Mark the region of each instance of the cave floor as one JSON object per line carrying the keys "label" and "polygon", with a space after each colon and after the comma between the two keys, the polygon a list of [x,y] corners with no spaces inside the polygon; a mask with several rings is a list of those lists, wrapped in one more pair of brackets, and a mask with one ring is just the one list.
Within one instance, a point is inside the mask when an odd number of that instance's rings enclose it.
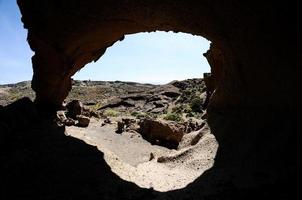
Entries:
{"label": "cave floor", "polygon": [[[183,188],[197,178],[206,170],[212,167],[218,145],[213,135],[206,130],[204,135],[195,146],[187,145],[198,132],[193,132],[186,135],[180,145],[179,150],[172,150],[156,145],[152,145],[141,137],[137,132],[124,132],[120,134],[115,133],[116,125],[115,121],[111,124],[107,124],[101,127],[101,123],[98,119],[93,119],[88,128],[70,127],[66,127],[66,135],[68,135],[82,140],[88,144],[95,146],[104,154],[104,159],[110,167],[113,172],[123,179],[134,183],[143,188],[152,188],[157,191],[168,191]],[[158,157],[164,158],[164,162],[157,162]],[[151,153],[155,156],[152,158]]]}

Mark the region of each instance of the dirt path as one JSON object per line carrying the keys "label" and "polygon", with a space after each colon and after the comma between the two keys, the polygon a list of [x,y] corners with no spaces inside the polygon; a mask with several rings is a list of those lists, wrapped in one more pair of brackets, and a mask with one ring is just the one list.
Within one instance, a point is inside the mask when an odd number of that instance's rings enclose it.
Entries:
{"label": "dirt path", "polygon": [[[146,141],[137,133],[133,133],[125,132],[121,134],[115,133],[116,124],[106,125],[101,128],[101,122],[93,120],[88,128],[67,127],[66,131],[68,135],[81,139],[87,143],[98,147],[104,154],[105,159],[111,170],[123,179],[129,181],[136,183],[140,187],[148,188],[152,187],[158,191],[167,191],[182,188],[193,181],[213,165],[215,156],[218,146],[214,136],[210,133],[208,129],[204,129],[203,136],[196,145],[191,147],[190,142],[199,132],[193,132],[185,136],[181,144],[182,148],[178,150],[170,150],[161,146],[153,145]],[[154,154],[155,158],[150,161],[150,153]],[[156,161],[158,157],[162,157],[160,162]]]}

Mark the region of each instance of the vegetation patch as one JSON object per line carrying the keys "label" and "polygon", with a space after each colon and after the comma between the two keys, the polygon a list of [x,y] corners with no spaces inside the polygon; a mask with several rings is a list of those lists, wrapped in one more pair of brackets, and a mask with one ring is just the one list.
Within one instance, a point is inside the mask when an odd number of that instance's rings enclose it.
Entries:
{"label": "vegetation patch", "polygon": [[203,101],[200,97],[196,96],[195,96],[190,103],[190,106],[193,112],[202,112],[202,107]]}
{"label": "vegetation patch", "polygon": [[106,109],[103,114],[104,116],[109,117],[115,117],[119,116],[120,113],[118,111],[111,109]]}
{"label": "vegetation patch", "polygon": [[163,118],[163,119],[173,121],[179,122],[183,120],[181,115],[180,114],[171,112],[171,113],[166,114]]}

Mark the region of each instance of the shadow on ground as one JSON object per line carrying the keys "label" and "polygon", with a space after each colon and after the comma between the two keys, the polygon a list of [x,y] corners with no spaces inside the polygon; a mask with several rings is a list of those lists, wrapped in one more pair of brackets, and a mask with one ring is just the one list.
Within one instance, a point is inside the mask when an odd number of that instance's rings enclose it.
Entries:
{"label": "shadow on ground", "polygon": [[248,189],[240,189],[231,182],[226,181],[223,170],[217,167],[214,167],[184,189],[163,193],[157,192],[151,189],[143,189],[132,183],[127,182],[121,179],[111,171],[109,167],[104,160],[103,155],[97,148],[89,145],[80,140],[70,137],[64,135],[64,128],[58,126],[51,120],[41,120],[35,109],[34,104],[28,99],[22,99],[6,107],[0,108],[1,151],[0,164],[1,162],[0,173],[1,180],[0,187],[0,199],[83,199],[170,199],[253,199],[261,197],[274,197],[278,199],[287,199],[291,191],[283,187],[285,184],[278,184],[262,185]]}

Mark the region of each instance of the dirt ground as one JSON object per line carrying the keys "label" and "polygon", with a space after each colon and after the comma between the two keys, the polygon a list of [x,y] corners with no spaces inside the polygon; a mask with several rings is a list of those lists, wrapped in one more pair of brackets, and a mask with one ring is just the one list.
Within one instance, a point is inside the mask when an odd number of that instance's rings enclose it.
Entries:
{"label": "dirt ground", "polygon": [[[103,152],[105,160],[113,172],[123,179],[134,183],[143,188],[152,188],[157,191],[168,191],[183,188],[197,178],[207,170],[213,166],[216,153],[218,146],[217,141],[206,126],[200,131],[192,132],[184,136],[179,146],[178,150],[172,150],[156,145],[152,145],[141,137],[137,132],[124,132],[120,134],[115,133],[116,125],[113,119],[113,124],[109,124],[101,126],[102,120],[92,119],[88,128],[81,128],[73,126],[66,128],[66,135],[68,135],[82,140],[88,144],[96,146],[99,150]],[[191,144],[193,138],[198,138],[198,134],[202,136],[195,146]],[[151,153],[155,156],[152,159]]]}

